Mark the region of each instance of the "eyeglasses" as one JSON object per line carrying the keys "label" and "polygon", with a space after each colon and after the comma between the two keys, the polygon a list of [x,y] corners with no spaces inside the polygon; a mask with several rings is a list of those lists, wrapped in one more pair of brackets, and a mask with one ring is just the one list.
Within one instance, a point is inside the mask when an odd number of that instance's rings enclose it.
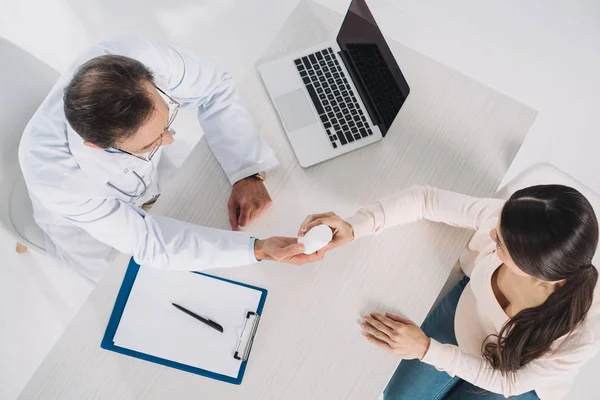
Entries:
{"label": "eyeglasses", "polygon": [[116,149],[122,152],[147,162],[149,162],[157,152],[162,145],[164,137],[167,134],[175,135],[175,131],[171,127],[171,126],[177,115],[180,107],[180,103],[178,102],[158,87],[154,85],[157,90],[161,93],[168,107],[169,111],[169,118],[167,124],[164,129],[163,133],[149,146],[152,149],[145,155],[140,155],[131,153],[121,149]]}

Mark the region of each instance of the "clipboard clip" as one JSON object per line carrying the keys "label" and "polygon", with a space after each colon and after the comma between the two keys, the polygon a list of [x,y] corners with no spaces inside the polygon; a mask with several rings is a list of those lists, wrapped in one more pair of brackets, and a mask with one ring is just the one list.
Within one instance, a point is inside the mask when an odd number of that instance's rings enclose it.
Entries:
{"label": "clipboard clip", "polygon": [[248,358],[252,345],[258,326],[260,318],[260,315],[252,311],[248,311],[246,317],[243,330],[242,331],[239,339],[237,348],[234,354],[234,358],[237,360],[246,361]]}

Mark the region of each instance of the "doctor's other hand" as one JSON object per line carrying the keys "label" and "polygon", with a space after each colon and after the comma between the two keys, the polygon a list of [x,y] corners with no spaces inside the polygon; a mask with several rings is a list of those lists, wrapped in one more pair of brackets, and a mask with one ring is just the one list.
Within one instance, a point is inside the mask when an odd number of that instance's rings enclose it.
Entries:
{"label": "doctor's other hand", "polygon": [[368,341],[383,349],[388,351],[404,359],[423,359],[429,349],[431,341],[429,337],[422,331],[422,329],[411,321],[388,313],[384,315],[377,313],[372,313],[364,317],[360,325],[363,330],[363,334]]}
{"label": "doctor's other hand", "polygon": [[232,229],[235,231],[239,230],[239,227],[244,227],[250,224],[260,217],[266,210],[270,208],[272,201],[263,181],[252,176],[236,182],[233,186],[230,198],[228,202],[229,218]]}
{"label": "doctor's other hand", "polygon": [[302,223],[298,235],[299,237],[303,237],[309,230],[319,225],[327,225],[332,229],[333,235],[332,241],[319,251],[325,252],[344,245],[354,240],[354,231],[351,225],[332,212],[309,215]]}
{"label": "doctor's other hand", "polygon": [[304,245],[297,242],[297,238],[287,237],[271,237],[263,240],[256,240],[254,246],[255,256],[259,261],[264,260],[269,260],[294,264],[299,265],[311,262],[322,260],[325,253],[321,250],[309,255],[304,254]]}

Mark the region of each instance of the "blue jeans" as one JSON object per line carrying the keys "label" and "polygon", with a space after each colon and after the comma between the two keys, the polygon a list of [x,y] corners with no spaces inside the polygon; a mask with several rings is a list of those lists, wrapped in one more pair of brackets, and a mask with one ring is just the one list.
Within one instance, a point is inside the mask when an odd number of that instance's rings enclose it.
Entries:
{"label": "blue jeans", "polygon": [[[477,387],[457,377],[452,377],[444,371],[438,371],[435,367],[417,360],[402,360],[384,391],[384,400],[438,400],[443,399],[450,400],[495,400],[506,399],[503,395],[490,392]],[[470,278],[466,277],[459,282],[426,319],[422,326],[423,331],[430,337],[441,343],[457,345],[454,329],[455,312],[461,294]],[[539,400],[536,393],[532,391],[521,395],[511,397],[511,399],[524,400]]]}

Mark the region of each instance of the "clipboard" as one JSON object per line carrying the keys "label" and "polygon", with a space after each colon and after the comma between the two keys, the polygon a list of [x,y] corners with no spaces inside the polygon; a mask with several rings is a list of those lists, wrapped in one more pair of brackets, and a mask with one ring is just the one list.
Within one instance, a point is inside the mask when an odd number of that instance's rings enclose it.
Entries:
{"label": "clipboard", "polygon": [[218,373],[190,365],[169,360],[117,345],[114,339],[137,276],[141,267],[132,259],[129,264],[115,303],[106,331],[101,343],[101,348],[118,353],[202,376],[240,386],[243,378],[254,339],[267,296],[267,290],[238,282],[198,272],[189,272],[230,284],[252,289],[260,292],[260,299],[256,311],[248,311],[239,338],[236,348],[232,348],[232,357],[241,362],[238,374],[234,377]]}

